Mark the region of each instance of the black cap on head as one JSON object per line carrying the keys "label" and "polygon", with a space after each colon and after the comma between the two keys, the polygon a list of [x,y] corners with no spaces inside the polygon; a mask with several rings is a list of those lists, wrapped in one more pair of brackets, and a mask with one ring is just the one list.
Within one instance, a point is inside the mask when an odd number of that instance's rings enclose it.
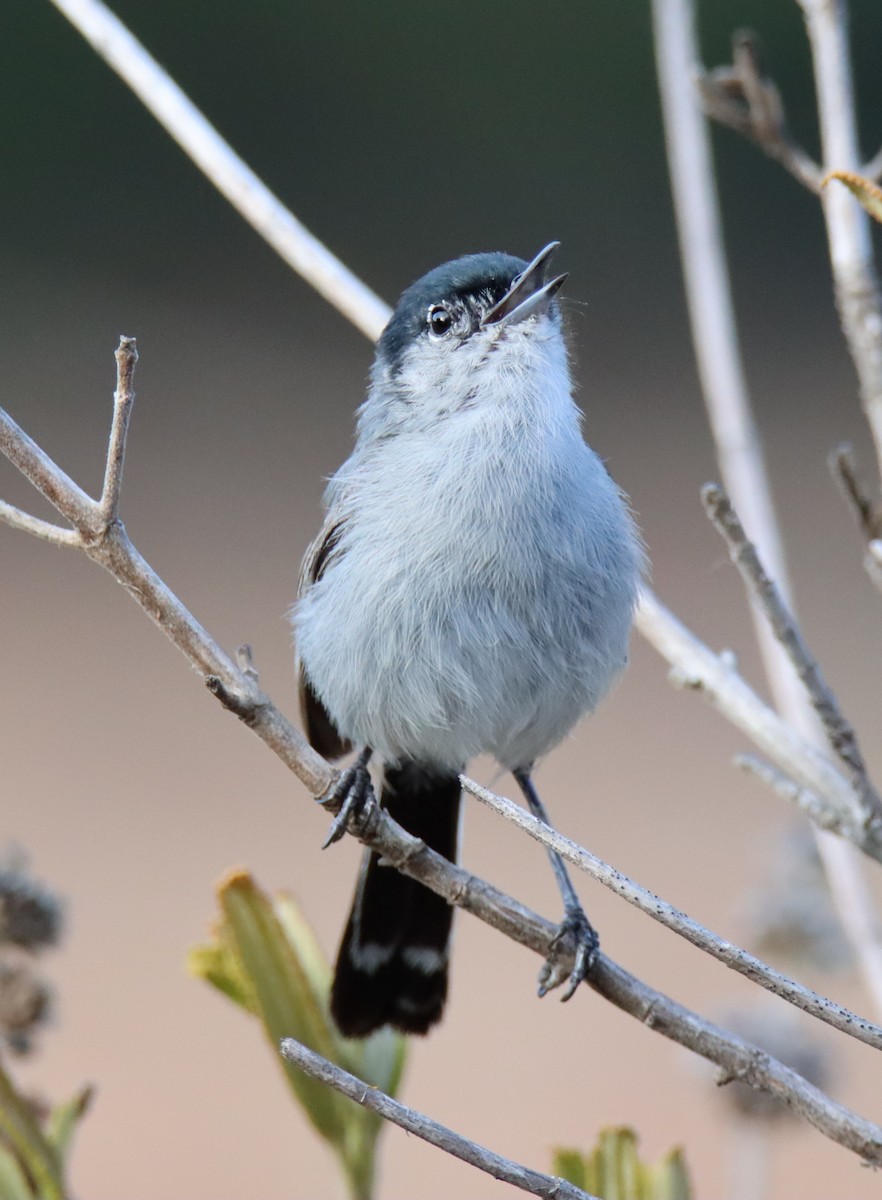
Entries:
{"label": "black cap on head", "polygon": [[425,330],[427,312],[433,304],[482,294],[489,306],[498,302],[507,293],[514,278],[528,266],[526,260],[501,252],[489,252],[464,256],[435,268],[410,285],[403,293],[379,341],[378,350],[390,362],[395,363],[409,344]]}

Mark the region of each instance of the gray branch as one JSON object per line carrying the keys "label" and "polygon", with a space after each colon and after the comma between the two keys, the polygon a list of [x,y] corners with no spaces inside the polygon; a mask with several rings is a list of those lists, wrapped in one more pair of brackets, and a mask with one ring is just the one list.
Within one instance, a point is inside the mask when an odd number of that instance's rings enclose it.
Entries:
{"label": "gray branch", "polygon": [[597,1200],[588,1193],[561,1178],[546,1175],[502,1157],[391,1097],[347,1072],[292,1038],[286,1038],[281,1041],[281,1054],[289,1061],[312,1078],[331,1087],[351,1100],[451,1155],[499,1180],[536,1196],[554,1200]]}
{"label": "gray branch", "polygon": [[634,906],[712,957],[810,1015],[876,1049],[882,1049],[882,1028],[780,973],[727,940],[721,938],[676,908],[603,861],[582,846],[540,821],[522,807],[463,776],[463,788],[482,803]]}
{"label": "gray branch", "polygon": [[[882,307],[872,245],[869,216],[844,187],[826,187],[821,195],[826,224],[835,294],[843,331],[857,372],[862,402],[875,444],[877,461],[882,469]],[[848,14],[845,0],[798,0],[804,16],[813,60],[824,171],[860,172],[862,164],[859,148],[852,73],[848,41]]]}
{"label": "gray branch", "polygon": [[823,751],[805,739],[753,691],[726,656],[714,653],[661,604],[656,596],[645,589],[635,618],[640,632],[671,665],[671,679],[676,685],[699,693],[710,701],[733,725],[744,733],[787,775],[818,800],[817,805],[803,807],[821,829],[836,832],[874,859],[882,863],[882,831],[866,821],[866,813],[854,788]]}
{"label": "gray branch", "polygon": [[879,182],[882,177],[882,148],[880,148],[874,156],[864,165],[859,173],[864,177],[874,182]]}
{"label": "gray branch", "polygon": [[134,370],[138,358],[135,339],[122,336],[115,356],[117,363],[117,386],[114,396],[114,411],[105,469],[105,477],[99,507],[105,526],[117,519],[128,428],[134,396],[133,385]]}
{"label": "gray branch", "polygon": [[793,139],[787,124],[783,103],[777,86],[761,72],[755,36],[749,31],[740,31],[733,36],[733,60],[731,66],[716,68],[698,75],[697,82],[705,114],[719,123],[728,126],[756,143],[767,155],[777,161],[811,192],[820,193],[823,174],[819,166]]}
{"label": "gray branch", "polygon": [[749,539],[731,503],[721,487],[711,484],[702,488],[702,497],[707,513],[728,547],[731,558],[738,568],[752,597],[765,615],[774,634],[787,653],[821,722],[830,747],[843,763],[862,802],[866,824],[879,828],[882,823],[882,803],[868,776],[866,765],[853,728],[841,712],[837,698],[827,684],[815,657],[809,651],[796,620],[786,605],[777,586],[766,572],[756,548]]}
{"label": "gray branch", "polygon": [[82,543],[80,536],[75,530],[64,528],[27,513],[0,499],[0,520],[21,531],[29,533],[43,540],[60,546],[81,547]]}

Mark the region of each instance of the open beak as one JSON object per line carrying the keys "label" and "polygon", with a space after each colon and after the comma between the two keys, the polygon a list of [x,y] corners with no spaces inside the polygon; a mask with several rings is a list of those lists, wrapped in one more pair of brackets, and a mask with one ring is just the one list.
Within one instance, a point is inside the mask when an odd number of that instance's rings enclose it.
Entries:
{"label": "open beak", "polygon": [[561,243],[554,241],[547,245],[512,282],[508,291],[488,312],[481,321],[482,326],[512,326],[531,316],[543,314],[547,312],[552,299],[566,280],[567,274],[562,274],[546,282],[546,266]]}

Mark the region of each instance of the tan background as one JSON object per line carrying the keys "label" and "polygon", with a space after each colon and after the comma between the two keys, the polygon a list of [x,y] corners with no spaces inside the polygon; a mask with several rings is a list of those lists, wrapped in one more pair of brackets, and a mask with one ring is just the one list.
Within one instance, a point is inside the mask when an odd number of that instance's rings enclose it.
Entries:
{"label": "tan background", "polygon": [[[73,1190],[85,1200],[225,1200],[342,1196],[332,1163],[292,1104],[258,1029],[183,970],[184,956],[212,919],[214,882],[232,865],[247,865],[266,888],[292,888],[333,953],[357,866],[355,845],[319,851],[327,820],[270,754],[206,694],[200,680],[115,583],[84,558],[0,528],[0,837],[28,848],[35,872],[65,897],[69,936],[44,963],[58,993],[53,1026],[19,1077],[54,1098],[94,1081],[98,1095],[75,1148]],[[286,609],[294,595],[299,558],[318,522],[321,481],[347,454],[371,348],[288,273],[224,207],[56,17],[15,0],[4,77],[20,81],[20,123],[3,126],[19,168],[3,202],[1,403],[87,488],[99,486],[118,333],[137,334],[142,356],[121,515],[138,547],[224,647],[253,643],[263,685],[289,714],[296,710]],[[307,4],[302,25],[269,3],[241,30],[232,5],[213,22],[201,4],[176,17],[132,3],[122,9],[226,129],[239,112],[238,140],[290,202],[388,298],[436,260],[491,246],[526,254],[560,236],[587,434],[631,495],[650,548],[656,589],[713,647],[733,646],[750,678],[760,680],[738,578],[699,509],[697,487],[716,474],[689,352],[663,175],[644,6],[623,6],[620,24],[596,5],[576,19],[559,6],[503,32],[502,76],[546,80],[559,57],[560,111],[541,85],[502,129],[502,149],[469,121],[433,76],[424,90],[407,84],[456,63],[461,107],[486,114],[494,95],[470,93],[496,37],[490,18],[472,62],[440,28],[440,60],[384,88],[365,44]],[[601,1125],[632,1123],[651,1159],[682,1142],[702,1197],[725,1196],[731,1133],[711,1070],[584,991],[567,1006],[534,997],[538,961],[466,917],[458,920],[450,1013],[441,1030],[413,1048],[403,1099],[500,1152],[547,1169],[553,1144],[591,1145]],[[879,600],[863,576],[853,523],[826,476],[824,454],[845,436],[869,450],[831,308],[820,225],[808,200],[750,151],[725,142],[723,166],[744,342],[807,632],[878,770]],[[628,676],[599,714],[548,760],[538,779],[559,828],[722,934],[742,937],[749,894],[776,870],[777,840],[792,814],[728,764],[744,742],[697,698],[672,691],[654,652],[637,642]],[[581,889],[609,953],[638,975],[703,1012],[718,1014],[754,990],[587,881]],[[559,909],[543,850],[469,803],[464,862],[550,917]],[[773,1196],[875,1196],[879,1178],[806,1127],[792,1127],[774,1146]],[[393,1129],[383,1154],[383,1197],[500,1196],[500,1187]],[[817,1030],[835,1058],[835,1096],[878,1120],[880,1071],[871,1051]],[[408,18],[401,5],[361,17],[397,72],[408,55],[388,41]],[[869,1015],[869,1002],[852,975],[807,974],[807,981]],[[351,57],[379,93],[349,115],[339,96]],[[738,14],[708,5],[711,43],[719,58],[727,26],[764,13],[746,4]],[[340,104],[297,109],[311,61]],[[777,4],[768,17],[786,70],[799,29]],[[0,495],[31,506],[29,488],[0,463]],[[317,145],[353,136],[317,179]],[[357,147],[386,174],[361,187]],[[861,51],[877,28],[866,4],[858,9]],[[566,67],[577,37],[588,65]]]}

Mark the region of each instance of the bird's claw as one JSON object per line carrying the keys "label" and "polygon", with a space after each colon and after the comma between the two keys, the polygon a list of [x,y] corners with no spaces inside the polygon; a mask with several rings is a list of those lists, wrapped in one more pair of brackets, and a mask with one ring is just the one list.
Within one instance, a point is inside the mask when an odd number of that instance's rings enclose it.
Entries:
{"label": "bird's claw", "polygon": [[349,820],[353,815],[363,816],[369,805],[375,805],[376,801],[367,765],[360,761],[343,771],[333,788],[318,801],[323,805],[334,806],[342,801],[342,805],[333,820],[327,837],[322,846],[325,849],[340,840],[346,832]]}
{"label": "bird's claw", "polygon": [[[580,907],[567,912],[551,943],[551,953],[540,971],[538,993],[540,997],[567,982],[561,997],[562,1002],[569,1000],[583,981],[587,978],[599,949],[599,937]],[[575,948],[573,968],[567,978],[555,959],[555,950],[565,939],[571,939]]]}

